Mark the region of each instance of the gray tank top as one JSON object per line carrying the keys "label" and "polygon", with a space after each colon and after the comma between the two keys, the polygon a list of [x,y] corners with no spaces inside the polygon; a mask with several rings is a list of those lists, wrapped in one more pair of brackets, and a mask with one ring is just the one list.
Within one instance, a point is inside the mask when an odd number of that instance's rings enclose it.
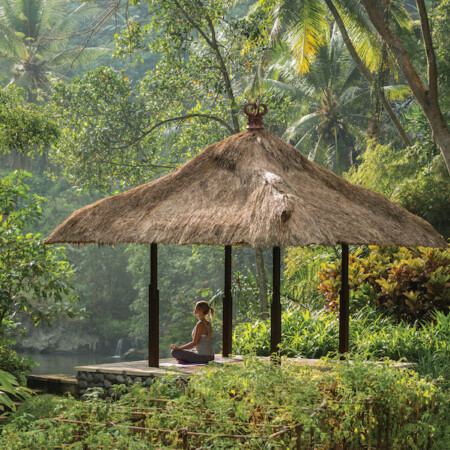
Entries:
{"label": "gray tank top", "polygon": [[[212,325],[209,323],[205,321],[201,321],[201,323],[205,326],[207,330],[207,334],[205,335],[201,335],[198,343],[196,349],[196,353],[200,355],[213,356],[214,354],[212,347],[211,341],[212,333]],[[192,333],[193,337],[194,335],[195,327]]]}

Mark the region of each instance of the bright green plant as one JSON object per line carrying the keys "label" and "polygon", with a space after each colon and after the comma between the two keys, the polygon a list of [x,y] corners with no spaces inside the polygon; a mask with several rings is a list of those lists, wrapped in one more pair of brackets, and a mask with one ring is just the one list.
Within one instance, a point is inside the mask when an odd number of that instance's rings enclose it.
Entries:
{"label": "bright green plant", "polygon": [[[183,444],[183,430],[206,434],[189,437],[189,445],[202,448],[210,446],[217,448],[241,448],[258,449],[264,446],[271,448],[316,448],[427,448],[433,444],[436,448],[445,448],[445,416],[448,412],[449,399],[447,393],[434,383],[420,379],[416,373],[394,368],[390,363],[376,364],[357,359],[351,362],[326,361],[330,371],[324,372],[284,361],[281,366],[248,359],[242,365],[214,366],[193,376],[185,384],[175,377],[157,378],[149,389],[136,385],[115,403],[105,402],[91,398],[84,402],[76,402],[72,399],[62,399],[49,409],[47,417],[36,420],[35,410],[44,411],[43,406],[34,407],[30,403],[31,418],[18,413],[3,429],[0,435],[0,444],[4,449],[16,448],[73,446],[91,448],[108,445],[114,448],[169,448],[181,448]],[[289,426],[300,424],[299,435],[289,434],[276,438],[267,438],[277,426]],[[251,435],[245,442],[224,435]],[[138,434],[125,427],[137,425],[142,428]],[[144,412],[139,419],[132,415],[138,411]],[[91,425],[80,425],[80,420]]]}
{"label": "bright green plant", "polygon": [[19,355],[16,351],[9,347],[13,342],[8,340],[4,338],[0,338],[0,370],[7,372],[12,375],[18,380],[21,385],[26,385],[26,376],[31,370],[34,364],[30,357],[25,358]]}
{"label": "bright green plant", "polygon": [[334,259],[336,255],[328,248],[320,246],[311,246],[307,247],[292,247],[287,249],[285,255],[284,260],[283,289],[282,293],[286,300],[290,300],[293,304],[300,305],[306,309],[310,309],[314,310],[323,308],[323,301],[317,288],[320,282],[318,275],[321,263]]}
{"label": "bright green plant", "polygon": [[5,411],[6,408],[10,410],[15,410],[16,408],[13,399],[25,399],[30,396],[30,392],[27,388],[20,386],[18,382],[14,376],[9,373],[4,371],[0,369],[0,412]]}
{"label": "bright green plant", "polygon": [[41,108],[35,105],[24,102],[23,93],[25,91],[11,87],[0,90],[0,154],[16,151],[29,155],[40,152],[44,148],[56,140],[59,135],[59,131],[55,122],[47,117]]}
{"label": "bright green plant", "polygon": [[71,292],[70,278],[72,274],[72,270],[64,259],[63,248],[43,246],[41,235],[26,232],[26,227],[40,217],[43,198],[36,195],[30,196],[24,178],[29,175],[22,172],[14,172],[0,180],[0,327],[4,324],[3,319],[8,318],[17,321],[19,314],[28,315],[36,325],[42,320],[49,323],[51,319],[57,315],[67,315],[73,317],[76,312],[74,305],[76,298]]}
{"label": "bright green plant", "polygon": [[50,394],[42,394],[35,396],[29,396],[24,399],[17,408],[8,418],[8,422],[14,421],[14,422],[18,429],[26,429],[32,421],[36,420],[42,417],[52,417],[62,399]]}
{"label": "bright green plant", "polygon": [[[393,315],[398,320],[410,321],[431,319],[431,312],[438,311],[448,312],[450,296],[450,249],[445,249],[390,247],[369,246],[368,253],[360,249],[349,255],[349,284],[352,291],[352,299],[351,304],[353,308],[359,308],[365,304],[376,307]],[[322,281],[319,287],[324,293],[326,300],[326,306],[331,310],[337,310],[339,302],[340,277],[341,267],[339,261],[323,265],[318,275]]]}
{"label": "bright green plant", "polygon": [[[336,319],[333,315],[318,311],[297,311],[293,309],[282,312],[282,333],[281,354],[288,356],[295,356],[300,355],[307,358],[318,358],[336,350],[338,339],[338,325]],[[267,357],[270,353],[270,321],[257,320],[256,322],[239,324],[235,329],[233,335],[233,351],[237,354],[254,354]]]}
{"label": "bright green plant", "polygon": [[[417,369],[422,375],[429,375],[434,378],[443,377],[442,382],[447,385],[450,381],[450,316],[440,312],[433,314],[433,321],[422,323],[409,324],[402,322],[396,323],[392,317],[382,314],[367,306],[350,316],[350,340],[349,345],[352,355],[360,355],[367,359],[378,360],[385,358],[413,362],[418,364]],[[338,348],[339,323],[336,315],[326,311],[314,311],[290,309],[282,313],[282,327],[281,354],[288,356],[300,356],[304,358],[317,358],[336,353]],[[254,354],[267,357],[270,353],[270,322],[260,320],[253,323],[243,323],[235,327],[233,337],[233,349],[236,354]]]}

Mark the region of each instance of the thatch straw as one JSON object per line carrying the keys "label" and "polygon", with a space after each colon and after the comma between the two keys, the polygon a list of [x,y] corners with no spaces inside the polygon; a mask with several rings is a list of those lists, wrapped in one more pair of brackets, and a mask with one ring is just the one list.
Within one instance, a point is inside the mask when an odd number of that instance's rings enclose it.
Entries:
{"label": "thatch straw", "polygon": [[366,244],[441,247],[447,244],[430,224],[399,206],[382,195],[352,184],[304,157],[292,146],[265,130],[243,132],[208,147],[194,158],[168,175],[120,194],[98,201],[75,212],[46,239],[45,243],[103,244],[136,243],[239,245],[250,245],[256,247],[348,244]]}

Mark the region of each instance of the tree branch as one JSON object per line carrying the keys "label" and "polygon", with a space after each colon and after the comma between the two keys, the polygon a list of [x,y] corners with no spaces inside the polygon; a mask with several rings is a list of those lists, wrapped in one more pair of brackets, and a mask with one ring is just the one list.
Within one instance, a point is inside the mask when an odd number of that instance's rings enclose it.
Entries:
{"label": "tree branch", "polygon": [[168,169],[172,170],[176,168],[176,166],[171,166],[159,165],[150,163],[144,164],[129,164],[117,162],[112,160],[113,159],[108,159],[102,158],[102,163],[104,162],[108,162],[108,163],[116,166],[131,167],[135,168],[140,167],[150,167],[157,168]]}
{"label": "tree branch", "polygon": [[239,119],[237,115],[237,108],[229,74],[218,45],[216,38],[215,30],[214,25],[210,17],[208,15],[206,18],[209,26],[212,37],[213,46],[212,47],[216,54],[216,56],[219,62],[220,68],[224,81],[228,96],[231,101],[231,112],[233,123],[234,129],[234,133],[238,133],[240,129]]}
{"label": "tree branch", "polygon": [[420,18],[421,24],[422,37],[423,37],[427,60],[428,83],[430,100],[433,102],[438,102],[437,91],[437,69],[435,53],[434,51],[430,29],[429,22],[425,5],[423,0],[416,0],[418,10]]}
{"label": "tree branch", "polygon": [[[238,133],[240,130],[239,120],[237,116],[237,108],[227,68],[223,59],[217,42],[214,25],[211,18],[206,14],[206,18],[211,35],[210,39],[200,26],[182,6],[178,0],[174,0],[174,2],[182,13],[191,24],[200,34],[215,54],[219,64],[219,69],[223,77],[228,97],[231,102],[231,113],[234,130],[230,132],[233,134]],[[200,1],[197,1],[198,7],[203,9],[203,6]]]}
{"label": "tree branch", "polygon": [[[389,28],[377,8],[375,2],[368,0],[360,0],[369,16],[372,23],[380,35],[387,44],[395,57],[398,65],[401,71],[412,91],[416,99],[422,108],[426,116],[431,128],[434,141],[439,147],[443,156],[449,173],[450,173],[450,130],[442,114],[437,98],[437,94],[429,92],[412,64],[407,52],[399,38]],[[432,82],[434,75],[432,72],[430,81]],[[428,29],[428,35],[427,39],[431,38]]]}
{"label": "tree branch", "polygon": [[[385,40],[396,59],[401,70],[418,101],[422,104],[428,96],[427,95],[427,89],[412,64],[406,50],[397,35],[394,34],[386,23],[373,1],[369,0],[360,0],[367,12],[371,21],[380,35]],[[426,107],[428,107],[428,101],[426,101]]]}
{"label": "tree branch", "polygon": [[173,0],[175,4],[182,13],[191,24],[199,33],[205,40],[210,47],[212,47],[212,43],[209,38],[204,32],[203,30],[191,16],[182,6],[179,1],[175,0]]}
{"label": "tree branch", "polygon": [[125,149],[140,142],[141,140],[147,136],[157,128],[168,123],[176,121],[180,121],[195,117],[201,117],[209,119],[217,122],[224,126],[231,134],[234,134],[234,131],[224,120],[217,117],[206,114],[194,113],[193,114],[189,114],[181,116],[171,118],[163,120],[154,124],[151,128],[144,132],[137,138],[134,141],[130,142],[123,146],[115,147],[117,149]]}

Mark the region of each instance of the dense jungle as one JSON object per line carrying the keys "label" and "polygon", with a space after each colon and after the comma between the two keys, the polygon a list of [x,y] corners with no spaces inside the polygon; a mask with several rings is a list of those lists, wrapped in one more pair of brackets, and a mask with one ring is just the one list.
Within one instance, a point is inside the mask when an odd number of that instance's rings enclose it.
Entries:
{"label": "dense jungle", "polygon": [[[11,412],[5,425],[0,424],[1,448],[96,448],[102,444],[115,448],[181,448],[181,436],[150,437],[145,445],[139,435],[107,429],[76,438],[69,425],[41,422],[39,417],[55,417],[68,410],[64,420],[125,421],[93,394],[83,402],[73,398],[31,397],[25,388],[28,373],[48,370],[49,361],[66,361],[56,371],[69,373],[75,361],[105,361],[130,355],[146,359],[148,338],[149,246],[136,244],[104,245],[42,245],[46,237],[73,212],[96,201],[165,176],[200,153],[205,147],[245,130],[244,104],[258,100],[268,106],[263,126],[309,159],[352,183],[378,192],[430,223],[447,242],[450,235],[450,41],[450,0],[397,0],[0,0],[0,409]],[[250,434],[228,418],[247,423],[265,419],[273,425],[303,423],[298,439],[236,441],[236,448],[450,448],[448,421],[450,366],[450,248],[350,246],[350,357],[355,363],[338,365],[341,246],[282,247],[282,341],[279,357],[325,358],[338,364],[328,375],[318,375],[288,364],[269,369],[256,358],[270,356],[270,310],[272,299],[272,249],[241,246],[233,247],[232,284],[233,310],[233,353],[249,357],[241,368],[214,367],[214,377],[198,374],[181,390],[173,379],[162,380],[147,390],[137,386],[119,399],[120,408],[150,407],[154,397],[163,398],[173,415],[159,412],[146,419],[145,427],[178,428],[213,410],[224,434]],[[187,343],[196,320],[191,311],[197,301],[206,300],[215,308],[213,343],[215,353],[221,353],[224,247],[159,245],[160,357],[170,357],[170,345]],[[229,441],[218,439],[191,444],[228,449]],[[414,368],[403,373],[385,361],[411,362]],[[336,407],[321,417],[325,399]],[[17,409],[11,400],[19,398],[25,402]]]}

